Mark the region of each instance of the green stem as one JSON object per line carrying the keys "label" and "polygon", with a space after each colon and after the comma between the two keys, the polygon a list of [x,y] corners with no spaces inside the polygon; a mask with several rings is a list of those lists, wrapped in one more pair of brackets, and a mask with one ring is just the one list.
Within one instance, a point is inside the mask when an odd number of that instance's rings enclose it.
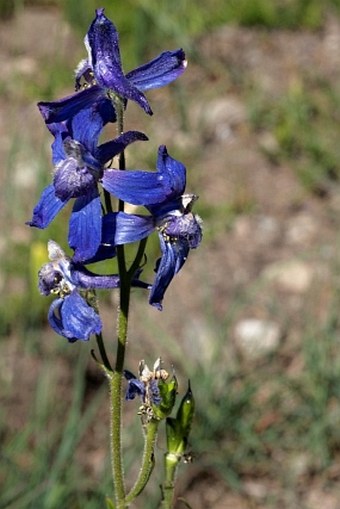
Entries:
{"label": "green stem", "polygon": [[129,493],[126,497],[126,502],[129,503],[133,501],[144,489],[149,479],[151,474],[154,467],[154,449],[157,437],[159,421],[153,420],[147,424],[145,430],[145,438],[143,455],[142,464],[140,470],[139,475],[133,487]]}
{"label": "green stem", "polygon": [[134,260],[130,267],[128,272],[131,277],[132,278],[133,278],[136,272],[140,267],[142,259],[144,255],[146,245],[147,241],[147,238],[145,238],[140,241],[136,255]]}
{"label": "green stem", "polygon": [[107,370],[112,372],[112,368],[108,357],[106,352],[104,343],[102,335],[102,333],[98,333],[100,334],[96,334],[96,339],[98,347],[101,357],[102,361],[104,365]]}
{"label": "green stem", "polygon": [[[125,254],[124,245],[117,246],[117,252],[118,270],[120,278],[120,303],[117,320],[117,350],[115,370],[110,378],[111,424],[111,452],[112,474],[115,491],[115,495],[116,509],[125,509],[127,506],[125,500],[125,487],[122,448],[122,383],[128,327],[128,320],[130,297],[131,283],[131,279],[126,269]],[[123,132],[123,101],[118,97],[113,97],[117,116],[117,129],[119,135]],[[119,166],[120,170],[125,170],[125,158],[122,154],[119,159]],[[124,210],[124,205],[119,201],[119,210]]]}
{"label": "green stem", "polygon": [[120,269],[121,282],[120,293],[120,306],[118,316],[118,330],[117,353],[115,370],[111,377],[111,447],[112,473],[115,489],[116,509],[125,509],[126,505],[125,500],[125,492],[124,473],[122,455],[122,382],[128,327],[128,319],[130,296],[130,279],[126,274],[123,246],[118,246],[120,253],[121,262],[119,263]]}
{"label": "green stem", "polygon": [[[115,105],[117,120],[117,131],[118,135],[120,135],[124,133],[124,103],[122,99],[118,96],[115,96],[114,101],[115,101]],[[125,170],[126,168],[125,157],[125,153],[123,150],[119,155],[119,169],[121,170]],[[119,211],[124,211],[124,202],[121,200],[119,200],[119,205],[118,207]]]}
{"label": "green stem", "polygon": [[[111,440],[111,453],[112,475],[114,484],[116,509],[126,509],[131,501],[136,495],[127,499],[125,489],[122,446],[122,384],[128,329],[128,320],[132,279],[139,265],[144,253],[146,240],[140,243],[135,259],[129,270],[127,269],[124,245],[117,245],[117,255],[118,271],[120,279],[120,302],[117,320],[117,350],[115,368],[114,372],[108,375],[110,382]],[[151,473],[153,461],[153,449],[156,438],[157,426],[150,426],[147,435],[142,467],[138,482],[133,489],[133,493],[140,492],[145,485]],[[124,132],[124,102],[119,96],[112,97],[117,117],[117,130],[119,135]],[[124,150],[119,156],[119,170],[126,170]],[[118,210],[124,212],[124,202],[119,199]],[[109,210],[109,204],[105,196],[107,210]]]}
{"label": "green stem", "polygon": [[178,467],[179,463],[179,458],[177,455],[170,453],[166,453],[164,456],[165,474],[165,478],[164,482],[162,486],[162,494],[161,509],[172,509],[174,501],[174,497],[175,481]]}
{"label": "green stem", "polygon": [[124,473],[122,460],[121,439],[121,374],[115,371],[110,378],[111,384],[110,383],[111,405],[111,456],[112,474],[114,482],[116,507],[118,509],[125,509],[125,492]]}
{"label": "green stem", "polygon": [[106,213],[112,213],[113,211],[111,199],[111,196],[109,192],[104,189],[104,200],[106,209]]}

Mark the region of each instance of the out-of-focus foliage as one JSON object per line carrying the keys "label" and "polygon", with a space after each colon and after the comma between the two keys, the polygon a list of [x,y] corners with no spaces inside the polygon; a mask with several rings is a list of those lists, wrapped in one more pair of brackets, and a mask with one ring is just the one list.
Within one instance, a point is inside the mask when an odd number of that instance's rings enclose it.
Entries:
{"label": "out-of-focus foliage", "polygon": [[315,29],[320,28],[329,9],[339,10],[340,0],[326,0],[322,3],[318,0],[211,0],[143,0],[127,0],[123,2],[107,0],[82,0],[81,4],[78,0],[0,0],[0,18],[7,18],[24,5],[61,6],[67,19],[82,36],[93,19],[94,10],[99,7],[105,7],[107,16],[114,19],[124,43],[124,61],[128,71],[131,66],[144,61],[143,57],[151,55],[164,47],[164,42],[185,46],[187,50],[195,51],[190,46],[193,37],[201,35],[224,23],[229,23],[247,26],[261,26],[269,28],[282,28],[295,29],[301,27]]}
{"label": "out-of-focus foliage", "polygon": [[267,151],[266,154],[272,162],[289,161],[296,171],[305,187],[318,195],[324,195],[335,181],[339,180],[340,174],[339,162],[340,158],[340,147],[337,141],[339,136],[340,96],[328,83],[312,83],[294,82],[285,96],[282,96],[278,101],[277,98],[260,97],[255,94],[251,97],[250,117],[257,130],[271,132],[275,137],[278,143],[278,150]]}

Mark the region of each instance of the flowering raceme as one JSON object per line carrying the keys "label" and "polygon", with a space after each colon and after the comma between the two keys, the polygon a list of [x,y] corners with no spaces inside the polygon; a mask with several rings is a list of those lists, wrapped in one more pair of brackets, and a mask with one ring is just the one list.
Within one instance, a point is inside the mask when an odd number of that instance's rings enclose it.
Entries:
{"label": "flowering raceme", "polygon": [[[164,52],[146,64],[126,74],[122,70],[117,30],[102,9],[98,10],[84,40],[89,58],[80,62],[75,73],[75,94],[53,102],[38,102],[38,108],[52,137],[53,180],[42,192],[28,225],[41,229],[46,229],[72,199],[73,205],[69,218],[68,243],[74,255],[68,256],[52,239],[48,243],[49,262],[43,265],[38,274],[38,286],[42,295],[55,297],[49,307],[48,320],[53,330],[71,343],[88,340],[95,335],[96,347],[91,353],[105,374],[109,383],[111,424],[110,429],[110,449],[115,502],[107,498],[107,507],[128,507],[144,489],[153,471],[158,428],[163,420],[167,420],[167,451],[164,456],[165,475],[161,490],[164,509],[171,508],[177,465],[183,457],[187,446],[194,406],[190,387],[174,419],[169,417],[173,411],[178,391],[178,383],[174,372],[170,378],[159,357],[150,371],[144,360],[140,362],[137,377],[125,369],[125,362],[131,293],[132,287],[149,290],[149,303],[161,311],[165,293],[175,275],[181,270],[191,250],[198,247],[202,239],[202,220],[192,210],[197,196],[186,192],[186,168],[181,162],[170,156],[164,144],[159,146],[155,171],[126,168],[125,151],[134,141],[148,141],[146,134],[134,130],[124,131],[124,112],[130,99],[136,103],[150,116],[153,112],[143,92],[170,84],[187,68],[183,49]],[[140,398],[142,403],[139,408],[145,441],[139,476],[128,492],[125,487],[122,451],[122,389],[123,375],[127,380],[126,400]],[[113,363],[102,332],[103,324],[99,312],[96,290],[117,290],[119,294],[116,316],[116,356]],[[139,280],[143,265],[148,261],[146,255],[147,237],[156,232],[159,238],[160,256],[155,265],[155,275],[152,285]],[[106,129],[116,122],[117,135],[108,139]],[[133,249],[126,249],[125,244],[138,243]],[[95,262],[94,273],[87,268]]]}
{"label": "flowering raceme", "polygon": [[88,54],[88,59],[81,62],[76,70],[76,90],[81,89],[81,80],[85,79],[85,89],[59,101],[49,102],[40,102],[38,107],[43,108],[46,123],[63,121],[73,116],[79,111],[94,105],[98,109],[106,111],[107,116],[113,122],[116,117],[112,101],[115,95],[126,101],[129,99],[134,101],[142,107],[146,113],[152,114],[151,108],[143,92],[147,90],[165,86],[179,77],[184,71],[186,67],[185,53],[182,49],[164,52],[151,61],[124,75],[121,62],[118,34],[114,25],[104,14],[104,8],[96,10],[96,17],[89,29],[84,41]]}

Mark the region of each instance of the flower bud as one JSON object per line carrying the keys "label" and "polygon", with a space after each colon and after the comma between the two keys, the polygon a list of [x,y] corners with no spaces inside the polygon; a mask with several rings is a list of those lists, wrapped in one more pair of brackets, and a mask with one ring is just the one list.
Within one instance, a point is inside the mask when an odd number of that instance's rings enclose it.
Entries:
{"label": "flower bud", "polygon": [[194,414],[195,404],[189,381],[188,385],[188,389],[181,402],[175,419],[168,417],[166,423],[166,429],[168,453],[182,456],[184,453],[187,446],[189,435]]}

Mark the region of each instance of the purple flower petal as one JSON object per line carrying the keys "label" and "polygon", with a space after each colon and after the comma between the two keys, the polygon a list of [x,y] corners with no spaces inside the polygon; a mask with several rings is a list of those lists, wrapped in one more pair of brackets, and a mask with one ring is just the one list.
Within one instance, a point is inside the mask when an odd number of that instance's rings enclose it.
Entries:
{"label": "purple flower petal", "polygon": [[142,205],[158,203],[166,199],[169,189],[164,187],[165,182],[161,175],[157,172],[149,172],[140,170],[132,171],[122,171],[114,169],[109,169],[104,172],[102,180],[103,187],[110,193],[122,200],[135,205]]}
{"label": "purple flower petal", "polygon": [[48,315],[48,319],[51,326],[56,333],[65,337],[71,342],[78,340],[82,340],[87,341],[92,334],[99,334],[102,328],[101,320],[98,314],[86,302],[76,291],[62,299],[60,298],[52,302]]}
{"label": "purple flower petal", "polygon": [[95,149],[96,149],[98,140],[104,125],[104,121],[102,117],[95,107],[89,107],[81,110],[73,117],[70,123],[71,127],[70,136],[84,146],[89,152],[94,153]]}
{"label": "purple flower petal", "polygon": [[133,100],[139,104],[146,112],[151,115],[152,111],[146,98],[124,75],[121,64],[118,35],[115,27],[111,21],[104,15],[104,9],[98,9],[96,12],[96,18],[92,23],[85,39],[85,44],[88,50],[89,58],[89,62],[92,66],[97,83],[103,88],[115,91],[118,95],[124,98]]}
{"label": "purple flower petal", "polygon": [[166,51],[162,53],[154,59],[126,74],[126,78],[141,91],[144,91],[165,86],[175,80],[183,73],[186,68],[187,64],[184,51],[181,49],[173,51]]}
{"label": "purple flower petal", "polygon": [[45,102],[43,101],[38,103],[38,107],[46,123],[46,124],[53,123],[57,123],[68,119],[72,117],[82,109],[86,109],[96,104],[98,109],[104,100],[107,105],[107,99],[106,92],[101,86],[95,85],[82,91],[78,92],[59,100],[51,102]]}
{"label": "purple flower petal", "polygon": [[70,220],[69,231],[69,245],[74,251],[74,261],[78,262],[90,259],[95,255],[100,245],[101,239],[101,229],[102,221],[101,202],[97,190],[95,190],[84,197],[78,198],[75,202]]}
{"label": "purple flower petal", "polygon": [[159,235],[161,247],[162,255],[156,266],[156,275],[150,294],[149,303],[157,308],[157,309],[162,310],[162,302],[165,292],[176,273],[180,270],[187,258],[189,251],[188,243],[178,242],[166,242],[161,234]]}
{"label": "purple flower petal", "polygon": [[66,205],[67,201],[63,201],[55,196],[55,190],[53,185],[50,185],[44,189],[41,195],[40,199],[38,203],[34,208],[33,213],[32,220],[27,222],[26,224],[32,227],[36,227],[42,229],[46,228],[65,205]]}
{"label": "purple flower petal", "polygon": [[154,229],[154,219],[150,216],[141,216],[121,212],[117,213],[113,213],[103,216],[102,221],[102,244],[114,246],[138,241],[148,236]]}
{"label": "purple flower petal", "polygon": [[118,275],[100,275],[96,274],[81,266],[78,269],[76,264],[72,271],[72,283],[76,285],[78,288],[89,289],[95,288],[98,289],[112,289],[120,287],[120,280]]}
{"label": "purple flower petal", "polygon": [[186,185],[186,169],[184,165],[179,161],[169,156],[165,145],[161,145],[158,150],[157,166],[156,166],[160,173],[169,180],[169,185],[171,185],[171,195],[168,196],[168,198],[176,198],[184,193]]}
{"label": "purple flower petal", "polygon": [[89,29],[84,41],[88,52],[90,66],[91,65],[94,69],[98,60],[103,59],[110,60],[116,66],[119,73],[122,73],[118,33],[114,25],[104,14],[104,8],[100,8],[96,10],[96,16]]}
{"label": "purple flower petal", "polygon": [[187,212],[178,215],[176,214],[170,214],[162,219],[161,226],[163,235],[171,239],[177,239],[181,242],[187,243],[190,249],[194,249],[198,247],[202,239],[202,223],[199,217],[191,212]]}
{"label": "purple flower petal", "polygon": [[133,400],[136,396],[140,396],[143,400],[145,396],[145,384],[141,381],[136,378],[132,378],[128,380],[128,385],[125,397],[126,400]]}
{"label": "purple flower petal", "polygon": [[66,157],[64,149],[64,141],[69,135],[67,128],[65,120],[64,122],[61,122],[46,124],[49,130],[54,137],[54,141],[51,145],[52,151],[52,161],[54,166],[55,166]]}
{"label": "purple flower petal", "polygon": [[94,151],[94,155],[103,166],[105,164],[121,152],[131,143],[138,140],[142,141],[146,141],[148,140],[147,136],[143,133],[138,131],[129,131],[110,141],[105,143],[101,145]]}
{"label": "purple flower petal", "polygon": [[[148,172],[139,170],[133,171],[121,171],[112,169],[106,170],[102,179],[102,186],[109,192],[120,199],[132,204],[137,205],[149,206],[149,210],[153,213],[164,203],[168,209],[172,200],[178,198],[183,192],[185,188],[186,178],[186,170],[183,164],[169,156],[165,146],[160,146],[158,154],[158,159],[157,164],[158,172]],[[163,209],[159,213],[164,213]],[[152,208],[151,205],[157,205]]]}
{"label": "purple flower petal", "polygon": [[65,159],[58,166],[54,175],[53,184],[56,196],[60,199],[64,201],[93,193],[97,188],[96,180],[93,174],[89,172],[87,166],[79,167],[79,164],[85,164],[80,162],[74,157],[70,156]]}
{"label": "purple flower petal", "polygon": [[101,242],[101,243],[96,252],[95,255],[90,258],[83,261],[81,262],[85,264],[90,264],[95,263],[114,258],[116,255],[116,249],[114,245],[107,245],[103,244],[103,238]]}

